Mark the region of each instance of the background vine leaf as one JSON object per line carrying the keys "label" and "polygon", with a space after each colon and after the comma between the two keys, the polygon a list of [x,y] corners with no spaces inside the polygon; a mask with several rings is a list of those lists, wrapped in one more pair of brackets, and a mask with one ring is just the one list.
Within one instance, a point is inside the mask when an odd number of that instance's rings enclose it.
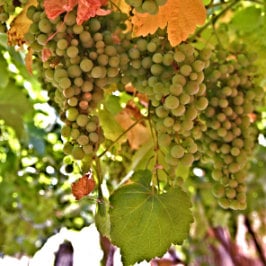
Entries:
{"label": "background vine leaf", "polygon": [[166,193],[158,194],[152,190],[150,184],[152,175],[150,171],[146,170],[139,170],[133,177],[133,183],[123,186],[114,192],[110,199],[111,206],[110,210],[111,232],[111,239],[114,244],[121,248],[122,259],[125,265],[130,265],[145,260],[149,260],[156,256],[162,256],[172,244],[181,244],[188,235],[190,224],[192,222],[191,203],[188,195],[179,188],[170,188]]}

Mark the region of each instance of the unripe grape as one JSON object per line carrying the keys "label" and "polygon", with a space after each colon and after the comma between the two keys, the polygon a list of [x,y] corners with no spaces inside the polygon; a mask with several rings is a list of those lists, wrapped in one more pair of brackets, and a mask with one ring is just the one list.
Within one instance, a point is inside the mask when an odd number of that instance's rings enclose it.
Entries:
{"label": "unripe grape", "polygon": [[92,143],[97,143],[99,140],[99,135],[95,132],[90,132],[89,134],[89,138]]}
{"label": "unripe grape", "polygon": [[38,24],[38,26],[41,32],[46,33],[50,33],[52,29],[52,27],[51,23],[48,19],[44,18],[40,19],[40,20]]}
{"label": "unripe grape", "polygon": [[225,189],[223,185],[218,183],[219,184],[215,184],[213,187],[212,192],[215,197],[219,198],[223,198],[225,194]]}
{"label": "unripe grape", "polygon": [[68,47],[66,51],[67,56],[71,58],[73,58],[77,57],[77,56],[79,52],[78,48],[75,46],[72,45]]}
{"label": "unripe grape", "polygon": [[231,204],[229,199],[225,198],[220,198],[218,201],[218,203],[221,207],[225,209],[229,208]]}
{"label": "unripe grape", "polygon": [[79,129],[75,128],[72,128],[71,131],[71,138],[75,140],[79,137],[80,133]]}
{"label": "unripe grape", "polygon": [[152,75],[157,76],[158,76],[163,73],[164,67],[162,65],[158,64],[152,64],[150,71],[151,71]]}
{"label": "unripe grape", "polygon": [[180,145],[175,144],[177,145],[172,146],[170,150],[170,153],[173,158],[181,158],[183,157],[185,152],[184,148]]}
{"label": "unripe grape", "polygon": [[69,78],[65,77],[64,78],[60,78],[58,82],[59,87],[64,90],[65,89],[69,88],[71,85],[71,80]]}
{"label": "unripe grape", "polygon": [[225,190],[225,194],[227,198],[232,199],[234,199],[236,196],[236,190],[233,188],[226,188]]}
{"label": "unripe grape", "polygon": [[78,146],[74,146],[72,150],[71,154],[75,160],[81,160],[83,159],[85,154],[82,148],[83,147]]}
{"label": "unripe grape", "polygon": [[67,103],[70,107],[74,107],[78,105],[78,98],[76,97],[72,97],[68,99],[67,98]]}
{"label": "unripe grape", "polygon": [[142,5],[143,6],[141,6],[144,12],[147,12],[154,15],[155,14],[157,14],[158,10],[158,6],[157,6],[156,2],[155,2],[152,0],[145,0]]}
{"label": "unripe grape", "polygon": [[64,137],[69,138],[71,133],[71,127],[66,125],[63,125],[61,129],[61,135]]}
{"label": "unripe grape", "polygon": [[183,52],[179,51],[175,51],[174,56],[174,60],[178,63],[183,62],[185,60],[185,56]]}
{"label": "unripe grape", "polygon": [[164,107],[167,109],[171,109],[169,110],[176,109],[179,105],[179,100],[176,96],[170,95],[166,97],[164,101]]}
{"label": "unripe grape", "polygon": [[[77,138],[77,143],[80,145],[84,146],[88,144],[89,143],[89,139],[88,136],[87,136],[83,134],[81,135]],[[84,149],[83,150],[85,153]]]}
{"label": "unripe grape", "polygon": [[192,71],[192,67],[189,65],[182,65],[180,68],[180,73],[185,76],[189,76],[190,75]]}
{"label": "unripe grape", "polygon": [[103,78],[105,77],[107,72],[106,73],[106,68],[102,66],[94,66],[92,69],[91,74],[92,78]]}
{"label": "unripe grape", "polygon": [[79,125],[77,126],[84,127],[87,125],[88,121],[88,116],[84,114],[79,114],[76,119],[76,123]]}
{"label": "unripe grape", "polygon": [[189,153],[186,153],[181,159],[181,163],[185,166],[189,167],[192,166],[193,162],[194,162],[194,158],[193,154]]}
{"label": "unripe grape", "polygon": [[158,142],[159,146],[164,147],[168,146],[169,145],[170,145],[172,139],[170,135],[165,133],[161,134],[159,134],[158,138]]}
{"label": "unripe grape", "polygon": [[75,108],[69,108],[68,110],[67,108],[66,114],[66,118],[70,121],[75,121],[79,113],[77,109]]}
{"label": "unripe grape", "polygon": [[66,154],[70,155],[72,153],[73,147],[73,146],[70,142],[66,142],[63,147],[63,152]]}

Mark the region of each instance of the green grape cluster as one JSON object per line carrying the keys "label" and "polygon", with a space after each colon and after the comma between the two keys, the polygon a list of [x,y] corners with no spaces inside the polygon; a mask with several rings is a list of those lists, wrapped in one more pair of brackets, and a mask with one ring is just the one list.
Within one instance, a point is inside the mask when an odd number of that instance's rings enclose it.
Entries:
{"label": "green grape cluster", "polygon": [[163,5],[168,1],[166,0],[126,0],[126,3],[135,8],[137,12],[142,13],[148,13],[153,15],[158,13],[159,7]]}
{"label": "green grape cluster", "polygon": [[97,107],[103,98],[104,92],[104,88],[116,82],[120,75],[120,70],[126,62],[120,59],[123,55],[120,50],[114,39],[113,33],[122,26],[123,15],[114,13],[106,17],[93,18],[81,25],[76,24],[76,9],[52,21],[47,18],[42,6],[36,7],[32,6],[27,10],[27,15],[33,22],[30,27],[28,32],[25,37],[39,59],[38,64],[40,68],[42,78],[48,85],[46,87],[52,99],[59,107],[61,118],[65,125],[62,129],[62,135],[66,141],[65,150],[68,155],[72,146],[71,153],[74,158],[81,160],[88,154],[95,153],[99,145],[103,139],[103,134],[98,121],[95,116],[97,113]]}
{"label": "green grape cluster", "polygon": [[201,117],[206,123],[207,130],[203,133],[202,140],[202,152],[205,156],[202,158],[202,162],[211,161],[213,165],[212,177],[215,183],[213,193],[218,199],[220,205],[225,208],[240,209],[244,209],[246,205],[246,188],[245,181],[247,173],[248,161],[254,147],[257,135],[256,128],[250,116],[259,105],[263,96],[263,89],[255,85],[256,72],[256,68],[254,64],[255,56],[247,51],[244,45],[240,44],[232,43],[229,50],[222,50],[217,46],[209,67],[205,71],[207,91],[207,96],[209,100],[209,105]]}
{"label": "green grape cluster", "polygon": [[149,38],[137,38],[131,46],[127,49],[129,59],[129,63],[126,71],[124,72],[126,77],[130,77],[130,81],[138,91],[147,95],[150,102],[150,118],[152,122],[158,138],[158,145],[160,149],[164,154],[165,163],[169,166],[169,174],[170,168],[175,169],[179,162],[190,167],[194,160],[198,160],[200,155],[198,151],[197,142],[200,138],[205,126],[198,118],[200,113],[208,106],[208,100],[206,96],[206,87],[203,81],[204,77],[203,71],[208,65],[211,54],[211,50],[207,49],[198,50],[189,44],[183,43],[175,47],[171,47],[166,37],[161,34],[152,36]]}

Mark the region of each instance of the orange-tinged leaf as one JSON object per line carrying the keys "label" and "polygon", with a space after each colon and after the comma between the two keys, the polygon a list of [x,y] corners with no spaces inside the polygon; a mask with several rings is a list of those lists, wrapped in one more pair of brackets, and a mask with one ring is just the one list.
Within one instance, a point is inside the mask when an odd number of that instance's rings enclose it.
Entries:
{"label": "orange-tinged leaf", "polygon": [[133,27],[133,33],[137,36],[145,36],[149,34],[153,34],[158,28],[164,28],[166,25],[167,27],[168,38],[171,45],[175,46],[187,39],[189,35],[195,31],[197,25],[201,25],[204,24],[206,17],[206,11],[202,1],[200,0],[168,0],[165,5],[159,7],[159,12],[155,15],[135,13],[132,19]]}
{"label": "orange-tinged leaf", "polygon": [[72,193],[75,197],[78,201],[79,200],[94,190],[96,184],[94,180],[91,176],[91,173],[89,173],[84,175],[75,182],[72,185]]}
{"label": "orange-tinged leaf", "polygon": [[29,0],[25,6],[20,14],[16,16],[12,22],[11,23],[10,28],[8,31],[8,41],[9,45],[17,45],[21,46],[25,41],[24,36],[28,31],[30,24],[31,26],[32,21],[28,19],[27,14],[26,16],[27,10],[31,5],[37,6],[37,0]]}

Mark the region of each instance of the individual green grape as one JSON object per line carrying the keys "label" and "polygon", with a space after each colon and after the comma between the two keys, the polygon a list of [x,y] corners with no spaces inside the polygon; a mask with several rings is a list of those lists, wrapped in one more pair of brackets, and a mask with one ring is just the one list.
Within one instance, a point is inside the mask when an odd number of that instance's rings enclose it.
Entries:
{"label": "individual green grape", "polygon": [[158,143],[160,147],[165,147],[170,145],[172,138],[169,134],[165,133],[161,134],[159,134],[158,137]]}
{"label": "individual green grape", "polygon": [[44,18],[43,18],[39,20],[38,26],[41,32],[46,33],[50,33],[52,29],[52,26],[50,21],[48,20],[50,19]]}
{"label": "individual green grape", "polygon": [[82,148],[83,147],[78,146],[74,146],[72,150],[71,154],[75,160],[82,160],[84,158],[85,154]]}
{"label": "individual green grape", "polygon": [[94,66],[91,71],[91,74],[92,78],[103,78],[105,77],[107,72],[106,73],[106,68],[102,66]]}
{"label": "individual green grape", "polygon": [[71,155],[73,149],[73,145],[71,143],[67,142],[65,144],[64,142],[63,151],[64,153],[68,155]]}
{"label": "individual green grape", "polygon": [[75,108],[70,108],[66,110],[66,118],[70,121],[75,121],[79,114],[78,110]]}
{"label": "individual green grape", "polygon": [[80,136],[80,132],[78,128],[72,128],[71,130],[71,134],[70,135],[73,140],[78,140],[76,139]]}
{"label": "individual green grape", "polygon": [[61,78],[60,78],[58,82],[59,87],[64,90],[65,89],[69,88],[71,85],[71,80],[69,78],[65,77]]}
{"label": "individual green grape", "polygon": [[142,0],[126,0],[126,2],[127,4],[136,8],[136,7],[140,7],[142,4]]}
{"label": "individual green grape", "polygon": [[170,153],[173,158],[182,158],[184,156],[185,152],[184,148],[180,145],[176,144],[177,145],[173,145],[170,149]]}
{"label": "individual green grape", "polygon": [[[88,144],[89,142],[89,137],[86,135],[83,134],[81,135],[77,138],[77,143],[82,146],[84,146]],[[83,150],[85,153],[84,149]]]}
{"label": "individual green grape", "polygon": [[68,47],[66,51],[67,56],[71,58],[74,58],[78,56],[79,51],[77,47],[72,45]]}
{"label": "individual green grape", "polygon": [[206,97],[200,97],[196,100],[195,104],[195,108],[196,106],[197,110],[202,111],[206,109],[208,105],[209,101],[208,103],[208,98]]}
{"label": "individual green grape", "polygon": [[190,65],[184,64],[186,65],[182,65],[180,68],[180,73],[185,76],[189,76],[190,75],[192,71],[192,67]]}
{"label": "individual green grape", "polygon": [[71,65],[67,68],[68,74],[69,77],[72,78],[73,78],[81,76],[82,72],[80,66],[78,65],[73,65],[75,64]]}
{"label": "individual green grape", "polygon": [[158,7],[157,3],[155,1],[151,0],[144,0],[142,5],[141,7],[143,11],[154,15],[155,13],[156,15],[159,9],[158,8]]}
{"label": "individual green grape", "polygon": [[212,191],[213,195],[217,198],[223,198],[225,195],[225,190],[224,185],[220,184],[221,183],[217,183],[213,186]]}
{"label": "individual green grape", "polygon": [[221,207],[225,209],[229,208],[231,204],[229,199],[225,198],[220,198],[218,201],[218,203]]}
{"label": "individual green grape", "polygon": [[155,110],[156,115],[161,118],[163,118],[167,117],[167,116],[169,112],[162,106],[158,106]]}
{"label": "individual green grape", "polygon": [[89,135],[89,140],[93,143],[98,143],[99,141],[99,136],[97,132],[90,132]]}
{"label": "individual green grape", "polygon": [[92,70],[94,63],[93,65],[93,61],[87,58],[83,58],[80,63],[80,69],[84,72],[89,72]]}
{"label": "individual green grape", "polygon": [[164,101],[164,104],[163,104],[165,108],[170,110],[175,109],[179,106],[179,100],[176,96],[170,95],[166,97]]}
{"label": "individual green grape", "polygon": [[87,125],[88,121],[88,116],[84,114],[79,114],[76,119],[76,121],[77,125],[81,127],[85,127]]}
{"label": "individual green grape", "polygon": [[61,129],[61,135],[66,138],[69,138],[71,133],[71,127],[67,125],[63,125]]}

